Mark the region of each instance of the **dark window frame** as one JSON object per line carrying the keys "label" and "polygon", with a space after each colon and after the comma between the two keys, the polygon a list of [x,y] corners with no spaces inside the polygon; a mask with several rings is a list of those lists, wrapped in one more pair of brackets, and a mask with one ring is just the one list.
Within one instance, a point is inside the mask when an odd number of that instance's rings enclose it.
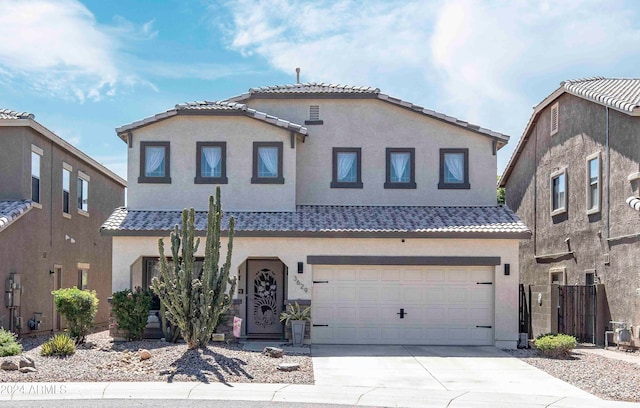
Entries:
{"label": "dark window frame", "polygon": [[[386,148],[386,179],[384,185],[384,189],[416,189],[415,174],[415,148]],[[408,182],[392,182],[391,179],[391,157],[393,153],[409,153],[410,157],[409,163],[410,179]]]}
{"label": "dark window frame", "polygon": [[[228,182],[226,171],[226,142],[196,142],[196,175],[194,179],[194,184],[227,184]],[[202,167],[202,151],[204,147],[217,147],[221,149],[221,177],[206,177],[201,175]]]}
{"label": "dark window frame", "polygon": [[[330,184],[330,188],[341,188],[362,189],[363,185],[361,176],[362,170],[362,156],[360,147],[334,147],[332,150],[332,180]],[[339,153],[356,153],[356,182],[342,182],[338,181],[338,162],[337,158]]]}
{"label": "dark window frame", "polygon": [[[30,158],[31,160],[31,201],[35,203],[41,204],[41,184],[42,162],[42,155],[37,152],[32,150]],[[33,166],[34,157],[38,157],[38,176],[34,175],[34,171]]]}
{"label": "dark window frame", "polygon": [[[283,165],[283,142],[253,142],[253,166],[251,184],[284,184]],[[278,171],[276,177],[259,177],[258,172],[259,156],[258,152],[260,147],[276,147],[278,151]]]}
{"label": "dark window frame", "polygon": [[[171,183],[170,170],[170,142],[140,141],[140,171],[138,179],[138,183],[160,183],[169,184]],[[162,177],[152,177],[146,176],[145,170],[146,164],[146,147],[165,147],[165,175]]]}
{"label": "dark window frame", "polygon": [[[469,148],[442,148],[440,151],[439,178],[438,189],[470,189],[469,174]],[[446,154],[459,154],[463,153],[464,169],[464,178],[462,183],[445,183],[445,158]]]}
{"label": "dark window frame", "polygon": [[[71,215],[70,205],[71,177],[71,172],[68,168],[63,168],[62,171],[62,210],[63,214]],[[65,189],[64,184],[65,174],[69,175],[68,176],[68,187],[69,188]]]}

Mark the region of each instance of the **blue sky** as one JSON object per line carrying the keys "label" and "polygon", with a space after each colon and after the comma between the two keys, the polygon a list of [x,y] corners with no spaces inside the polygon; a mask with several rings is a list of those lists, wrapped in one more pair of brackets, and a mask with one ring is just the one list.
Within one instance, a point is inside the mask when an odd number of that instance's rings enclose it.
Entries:
{"label": "blue sky", "polygon": [[594,76],[637,77],[640,60],[640,3],[634,1],[483,1],[461,0],[435,1],[368,1],[338,0],[206,1],[0,0],[0,108],[32,112],[38,121],[125,178],[127,146],[116,137],[114,128],[172,108],[175,104],[195,100],[220,100],[246,91],[251,87],[295,82],[295,67],[302,67],[302,81],[374,86],[383,92],[512,136],[511,142],[498,153],[498,173],[502,172],[529,118],[533,106],[558,87],[561,80]]}

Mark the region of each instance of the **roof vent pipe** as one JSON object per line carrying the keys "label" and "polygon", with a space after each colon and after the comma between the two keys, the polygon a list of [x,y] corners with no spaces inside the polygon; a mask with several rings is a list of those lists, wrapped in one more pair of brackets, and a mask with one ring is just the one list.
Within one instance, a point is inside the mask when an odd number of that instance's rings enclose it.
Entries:
{"label": "roof vent pipe", "polygon": [[296,69],[296,83],[299,84],[300,82],[300,69],[298,66]]}

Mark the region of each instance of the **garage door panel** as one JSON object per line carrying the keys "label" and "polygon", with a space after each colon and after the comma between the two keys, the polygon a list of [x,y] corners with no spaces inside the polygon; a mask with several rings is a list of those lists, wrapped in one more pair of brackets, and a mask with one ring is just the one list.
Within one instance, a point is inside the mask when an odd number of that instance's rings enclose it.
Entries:
{"label": "garage door panel", "polygon": [[393,303],[400,302],[402,298],[401,293],[401,287],[397,286],[392,287],[386,286],[381,290],[380,297],[381,302],[386,303]]}
{"label": "garage door panel", "polygon": [[[378,344],[493,345],[494,295],[493,285],[477,285],[477,282],[493,282],[494,267],[437,267],[353,266],[316,266],[313,271],[314,281],[325,280],[329,283],[316,283],[313,287],[313,323],[329,327],[312,327],[312,341],[316,343],[335,344]],[[406,311],[403,320],[398,314],[402,308]]]}
{"label": "garage door panel", "polygon": [[379,302],[379,288],[377,287],[361,287],[358,292],[358,297],[359,301],[364,302]]}

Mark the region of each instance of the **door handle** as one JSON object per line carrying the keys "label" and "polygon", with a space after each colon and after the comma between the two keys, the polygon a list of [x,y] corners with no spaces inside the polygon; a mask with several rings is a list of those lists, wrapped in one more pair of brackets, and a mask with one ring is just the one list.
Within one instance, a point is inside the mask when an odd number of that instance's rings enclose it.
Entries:
{"label": "door handle", "polygon": [[396,314],[401,316],[400,317],[402,320],[406,314],[409,314],[404,311],[404,308],[401,308],[399,313]]}

